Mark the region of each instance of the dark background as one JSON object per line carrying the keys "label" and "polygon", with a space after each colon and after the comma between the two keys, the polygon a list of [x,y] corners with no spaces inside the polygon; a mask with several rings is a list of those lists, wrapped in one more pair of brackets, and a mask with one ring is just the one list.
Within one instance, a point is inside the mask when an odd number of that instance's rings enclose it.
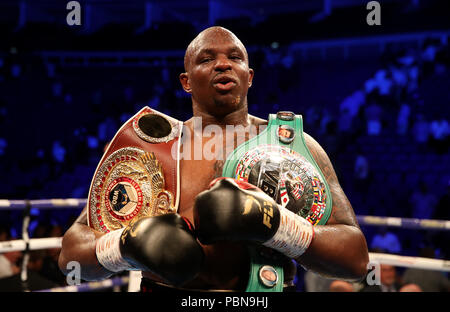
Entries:
{"label": "dark background", "polygon": [[[249,113],[262,118],[279,110],[289,110],[304,116],[304,131],[310,134],[326,149],[357,215],[449,219],[450,162],[448,121],[450,102],[449,40],[450,28],[450,5],[448,1],[381,1],[381,26],[369,26],[366,21],[368,1],[234,1],[147,1],[103,0],[81,1],[82,25],[69,26],[66,22],[68,1],[44,0],[22,1],[2,0],[0,6],[0,199],[86,198],[90,182],[105,145],[123,123],[145,105],[181,120],[191,117],[190,97],[181,88],[177,77],[183,70],[183,51],[198,32],[212,25],[224,26],[234,32],[248,48],[251,67],[255,70],[254,83],[249,92]],[[437,257],[449,259],[448,236],[434,231],[389,229],[398,237],[402,249],[389,252],[415,256],[422,247],[433,247]],[[80,210],[33,211],[32,237],[62,235]],[[0,211],[0,224],[9,230],[13,238],[20,237],[21,212]],[[362,226],[370,247],[380,228]]]}

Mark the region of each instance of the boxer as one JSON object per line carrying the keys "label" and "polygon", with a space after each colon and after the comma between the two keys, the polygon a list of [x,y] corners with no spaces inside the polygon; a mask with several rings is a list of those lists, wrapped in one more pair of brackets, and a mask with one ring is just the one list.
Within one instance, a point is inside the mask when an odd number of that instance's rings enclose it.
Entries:
{"label": "boxer", "polygon": [[[311,136],[303,133],[304,142],[311,161],[315,163],[328,193],[329,215],[320,222],[314,225],[304,217],[290,210],[259,187],[234,177],[223,178],[225,161],[229,155],[219,154],[239,147],[236,142],[231,143],[223,138],[222,150],[217,153],[215,159],[197,159],[193,157],[179,159],[179,189],[174,188],[173,210],[169,213],[144,216],[117,229],[103,229],[104,223],[95,230],[91,225],[97,221],[90,216],[88,206],[64,235],[59,262],[60,269],[67,274],[66,264],[70,261],[78,261],[81,265],[82,279],[90,281],[104,279],[122,270],[142,270],[144,288],[171,287],[200,290],[245,290],[248,284],[250,260],[248,245],[259,246],[267,252],[274,251],[274,255],[284,272],[283,286],[291,286],[296,270],[294,260],[307,270],[312,270],[324,276],[351,281],[360,281],[367,274],[368,252],[365,238],[358,225],[351,205],[341,187],[329,158],[324,150]],[[216,125],[225,131],[228,125],[242,125],[244,130],[236,135],[249,142],[249,127],[267,125],[268,121],[248,114],[247,93],[252,84],[254,73],[249,66],[248,54],[242,42],[231,32],[221,27],[211,27],[201,32],[188,46],[184,59],[185,71],[179,78],[183,89],[191,95],[192,100],[193,118],[183,122],[183,128],[195,134],[179,143],[181,152],[185,152],[188,145],[193,146],[197,135],[194,128],[194,117],[201,117],[203,129],[209,125]],[[121,202],[113,196],[128,186],[124,184],[121,190],[114,185],[105,198],[116,205]],[[204,137],[200,141],[204,148],[217,136]],[[273,276],[273,272],[267,270],[261,273],[261,278]],[[157,137],[151,126],[141,129],[144,133],[147,129]],[[142,144],[142,156],[146,147]]]}

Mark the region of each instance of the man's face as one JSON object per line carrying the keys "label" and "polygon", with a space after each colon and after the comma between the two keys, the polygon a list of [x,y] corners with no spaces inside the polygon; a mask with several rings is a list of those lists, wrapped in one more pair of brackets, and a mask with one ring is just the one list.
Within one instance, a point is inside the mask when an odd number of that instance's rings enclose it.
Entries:
{"label": "man's face", "polygon": [[289,130],[280,128],[279,131],[279,135],[286,138],[290,138],[291,134]]}
{"label": "man's face", "polygon": [[394,283],[396,279],[396,270],[394,266],[389,265],[385,264],[381,264],[380,267],[380,280],[382,284],[390,286],[390,285],[394,284]]}
{"label": "man's face", "polygon": [[194,102],[198,107],[215,116],[223,116],[232,112],[247,104],[246,100],[248,89],[251,85],[253,74],[253,70],[248,67],[248,62],[247,55],[241,42],[227,32],[226,31],[210,31],[198,37],[197,40],[187,54],[186,73],[180,74],[180,80],[185,90],[191,94]]}

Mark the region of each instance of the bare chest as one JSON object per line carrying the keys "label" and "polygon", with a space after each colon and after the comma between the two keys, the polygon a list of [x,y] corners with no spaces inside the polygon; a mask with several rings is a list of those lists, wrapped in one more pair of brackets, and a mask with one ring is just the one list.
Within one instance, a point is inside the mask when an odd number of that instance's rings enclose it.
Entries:
{"label": "bare chest", "polygon": [[178,213],[183,216],[187,217],[193,223],[193,206],[197,195],[201,192],[207,189],[212,180],[222,175],[223,160],[212,160],[208,161],[202,160],[203,161],[195,160],[182,160],[180,164],[180,197]]}

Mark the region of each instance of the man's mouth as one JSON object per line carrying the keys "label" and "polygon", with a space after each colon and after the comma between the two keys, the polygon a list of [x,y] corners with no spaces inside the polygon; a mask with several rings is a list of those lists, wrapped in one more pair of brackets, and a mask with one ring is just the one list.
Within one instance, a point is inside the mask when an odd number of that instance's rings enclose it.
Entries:
{"label": "man's mouth", "polygon": [[220,91],[228,91],[235,87],[237,83],[236,84],[236,80],[232,77],[228,76],[222,76],[218,77],[213,80],[213,87]]}

